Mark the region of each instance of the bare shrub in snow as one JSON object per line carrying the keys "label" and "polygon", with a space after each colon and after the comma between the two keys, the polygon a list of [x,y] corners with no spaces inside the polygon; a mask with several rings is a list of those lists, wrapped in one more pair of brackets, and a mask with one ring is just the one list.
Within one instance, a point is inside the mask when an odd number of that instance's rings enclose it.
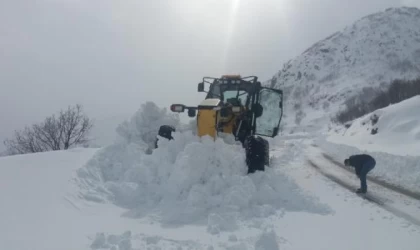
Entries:
{"label": "bare shrub in snow", "polygon": [[48,117],[41,123],[35,124],[20,131],[15,131],[14,138],[5,140],[4,143],[7,149],[9,155],[41,152],[57,150],[66,150],[77,145],[84,145],[89,141],[88,134],[93,126],[93,121],[83,113],[82,105],[77,105],[73,107],[69,106],[66,110],[61,110],[58,116],[53,115]]}

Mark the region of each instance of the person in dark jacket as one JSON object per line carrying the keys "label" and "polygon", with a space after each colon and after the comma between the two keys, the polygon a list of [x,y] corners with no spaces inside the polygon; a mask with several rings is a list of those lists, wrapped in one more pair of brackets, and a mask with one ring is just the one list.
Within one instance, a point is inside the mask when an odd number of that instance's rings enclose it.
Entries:
{"label": "person in dark jacket", "polygon": [[375,159],[371,156],[366,154],[360,154],[358,155],[353,155],[351,156],[347,159],[345,159],[344,164],[347,166],[351,166],[355,168],[355,172],[356,174],[359,178],[361,182],[361,188],[356,191],[356,193],[365,193],[367,192],[367,188],[366,177],[368,173],[369,172],[375,167],[376,163]]}

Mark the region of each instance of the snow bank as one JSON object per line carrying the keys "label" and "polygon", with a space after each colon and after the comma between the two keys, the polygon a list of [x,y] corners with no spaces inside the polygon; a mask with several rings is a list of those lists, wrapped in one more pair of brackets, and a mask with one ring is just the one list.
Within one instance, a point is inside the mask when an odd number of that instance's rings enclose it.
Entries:
{"label": "snow bank", "polygon": [[384,180],[390,183],[410,189],[414,191],[420,191],[420,157],[410,156],[400,156],[379,152],[369,152],[361,150],[355,147],[333,143],[323,140],[318,140],[317,145],[330,155],[339,161],[344,162],[345,159],[354,154],[367,153],[371,155],[375,158],[377,163],[374,169],[368,174]]}
{"label": "snow bank", "polygon": [[[160,137],[158,148],[150,154],[146,154],[147,145],[140,140],[141,136],[136,136],[137,140],[124,140],[101,150],[87,164],[84,168],[78,170],[79,181],[84,190],[82,194],[85,199],[104,202],[112,202],[129,210],[125,216],[139,217],[153,215],[163,223],[182,224],[199,222],[206,223],[208,232],[214,234],[222,231],[236,229],[238,218],[266,217],[281,210],[324,212],[323,208],[310,198],[301,193],[293,181],[271,168],[248,176],[245,161],[245,152],[241,145],[236,143],[230,138],[213,140],[209,137],[198,138],[190,130],[173,133],[174,140],[169,141]],[[134,131],[126,130],[125,135],[135,134],[143,127],[131,126]],[[153,124],[141,119],[139,124]],[[139,112],[135,116],[144,117],[143,112]]]}
{"label": "snow bank", "polygon": [[366,150],[384,152],[403,156],[407,155],[416,156],[420,156],[420,118],[419,114],[420,106],[420,96],[416,96],[401,102],[373,112],[353,121],[350,127],[347,129],[336,130],[340,134],[334,133],[328,137],[329,141],[336,143],[344,144],[357,147]]}

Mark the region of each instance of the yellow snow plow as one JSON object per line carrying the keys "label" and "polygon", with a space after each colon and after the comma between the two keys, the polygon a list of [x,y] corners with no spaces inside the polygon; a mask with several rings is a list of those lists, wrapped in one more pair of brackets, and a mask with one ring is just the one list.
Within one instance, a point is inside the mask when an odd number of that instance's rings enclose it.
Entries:
{"label": "yellow snow plow", "polygon": [[[269,142],[260,136],[271,137],[275,137],[278,133],[281,120],[283,113],[283,94],[282,90],[265,87],[261,85],[256,76],[241,77],[240,75],[225,75],[220,78],[204,77],[202,82],[198,83],[198,92],[203,92],[207,93],[205,99],[197,106],[193,107],[180,104],[173,104],[170,108],[172,112],[184,113],[187,110],[189,117],[196,117],[197,133],[198,136],[210,136],[216,139],[220,133],[233,134],[236,140],[241,142],[246,152],[246,161],[248,168],[248,173],[252,173],[258,170],[265,171],[265,166],[269,166]],[[158,135],[168,139],[172,139],[172,133],[176,129],[167,125],[162,125],[159,130]],[[204,90],[208,84],[208,90]]]}

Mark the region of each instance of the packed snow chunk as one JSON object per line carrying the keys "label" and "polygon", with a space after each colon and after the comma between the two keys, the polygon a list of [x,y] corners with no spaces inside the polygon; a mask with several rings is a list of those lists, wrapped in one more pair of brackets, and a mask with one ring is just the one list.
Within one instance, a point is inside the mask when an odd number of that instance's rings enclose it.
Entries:
{"label": "packed snow chunk", "polygon": [[270,231],[264,231],[258,240],[256,241],[255,246],[255,250],[278,250],[280,249],[277,241],[277,237],[276,233],[272,230]]}
{"label": "packed snow chunk", "polygon": [[231,234],[229,237],[229,241],[233,242],[237,242],[238,240],[237,236],[235,234]]}
{"label": "packed snow chunk", "polygon": [[106,234],[102,232],[96,234],[96,238],[94,240],[91,245],[91,249],[99,249],[120,250],[130,250],[132,249],[131,238],[131,231],[127,231],[120,235],[112,235],[114,234],[106,235]]}
{"label": "packed snow chunk", "polygon": [[208,216],[208,220],[207,231],[212,234],[217,234],[221,231],[232,231],[237,228],[236,215],[233,213],[222,216],[219,214],[212,213]]}
{"label": "packed snow chunk", "polygon": [[156,137],[158,133],[158,130],[161,125],[170,125],[176,128],[180,126],[180,122],[179,118],[177,114],[173,114],[167,113],[167,108],[159,108],[155,103],[151,102],[147,102],[141,105],[141,107],[134,115],[129,121],[126,121],[119,125],[116,130],[118,135],[124,140],[128,143],[136,143],[141,145],[145,143],[149,146],[150,149],[154,148]]}
{"label": "packed snow chunk", "polygon": [[248,246],[250,245],[243,242],[241,243],[240,243],[230,246],[222,246],[224,247],[220,249],[233,250],[250,250],[254,248],[250,248],[253,246]]}

